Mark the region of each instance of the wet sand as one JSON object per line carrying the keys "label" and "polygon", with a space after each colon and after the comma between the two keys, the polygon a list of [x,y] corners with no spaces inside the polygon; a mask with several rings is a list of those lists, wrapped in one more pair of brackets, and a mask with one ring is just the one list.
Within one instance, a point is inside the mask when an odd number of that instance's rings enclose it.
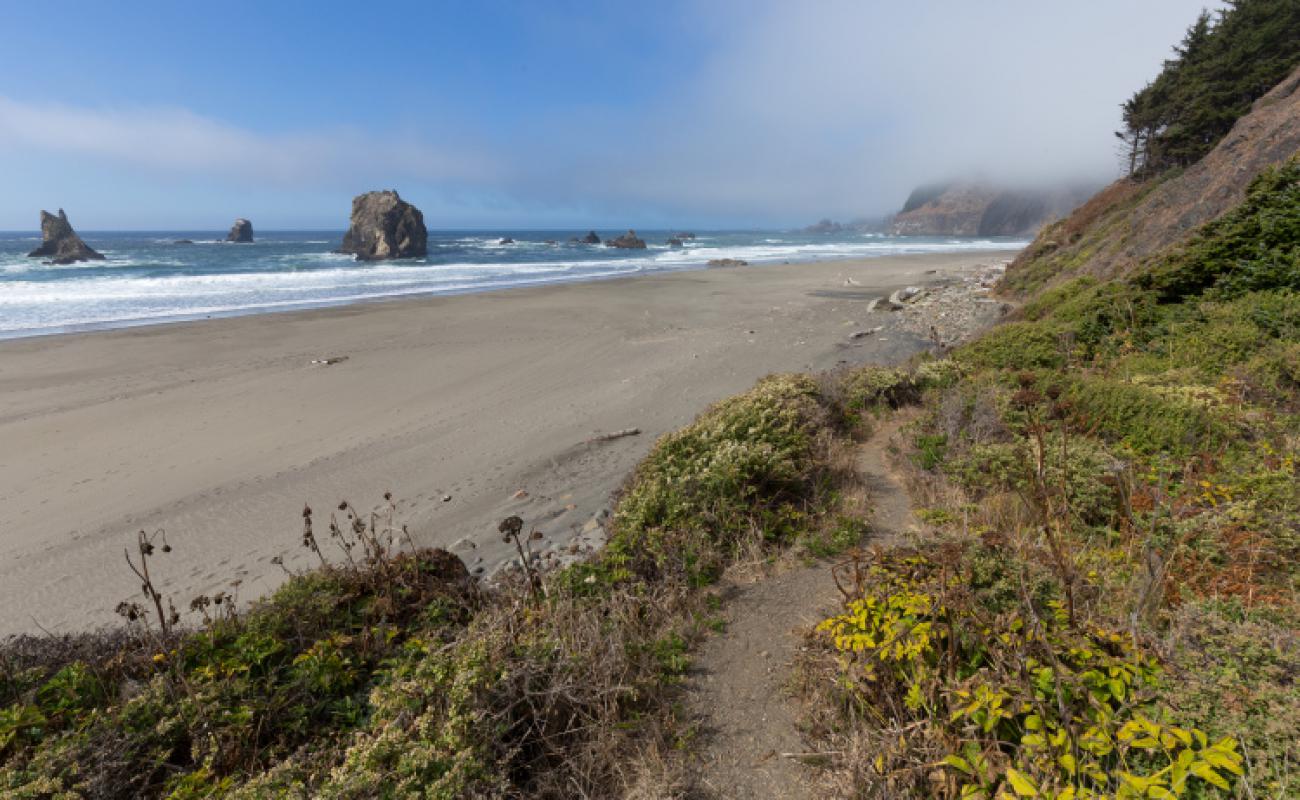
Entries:
{"label": "wet sand", "polygon": [[[495,532],[501,517],[517,513],[545,534],[541,546],[565,551],[575,537],[595,543],[612,494],[658,435],[683,425],[711,402],[743,390],[765,373],[904,359],[927,344],[901,328],[888,310],[866,311],[868,302],[906,284],[924,286],[1011,257],[1009,251],[701,270],[612,280],[0,342],[0,634],[81,629],[114,622],[113,607],[139,590],[121,555],[139,529],[164,529],[174,550],[151,565],[178,607],[238,580],[242,601],[270,591],[285,578],[276,556],[290,569],[310,568],[313,559],[300,546],[300,513],[305,502],[318,510],[318,523],[342,498],[369,509],[389,490],[418,544],[456,546],[468,564],[489,574],[512,555]],[[592,443],[599,434],[639,427],[641,434]],[[883,325],[875,334],[850,340],[850,333]]]}

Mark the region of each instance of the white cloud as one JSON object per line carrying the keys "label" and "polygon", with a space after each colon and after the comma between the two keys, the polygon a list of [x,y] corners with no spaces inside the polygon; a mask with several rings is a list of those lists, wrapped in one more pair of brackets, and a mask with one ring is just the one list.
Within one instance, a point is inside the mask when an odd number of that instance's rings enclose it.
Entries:
{"label": "white cloud", "polygon": [[498,180],[500,167],[488,156],[466,148],[456,149],[434,146],[413,136],[376,137],[353,131],[304,132],[278,135],[255,132],[177,108],[142,108],[123,110],[78,108],[64,105],[24,103],[0,96],[0,144],[23,150],[84,157],[97,161],[117,162],[166,173],[189,173],[235,177],[287,185],[331,185],[358,180],[402,177],[425,182],[481,183]]}
{"label": "white cloud", "polygon": [[918,183],[977,173],[1004,182],[1104,181],[1117,173],[1113,139],[1121,102],[1154,74],[1204,0],[1101,0],[1085,4],[1043,3],[1039,0],[903,3],[828,0],[813,3],[749,0],[733,3],[701,2],[693,13],[708,45],[703,67],[680,83],[632,101],[511,114],[507,97],[491,122],[449,109],[442,132],[336,130],[267,134],[176,108],[94,109],[0,99],[0,143],[10,150],[69,155],[166,176],[189,174],[200,180],[237,178],[241,189],[349,191],[382,186],[412,187],[449,219],[490,224],[529,224],[536,220],[666,220],[684,224],[797,222],[826,215],[848,217],[892,211]]}

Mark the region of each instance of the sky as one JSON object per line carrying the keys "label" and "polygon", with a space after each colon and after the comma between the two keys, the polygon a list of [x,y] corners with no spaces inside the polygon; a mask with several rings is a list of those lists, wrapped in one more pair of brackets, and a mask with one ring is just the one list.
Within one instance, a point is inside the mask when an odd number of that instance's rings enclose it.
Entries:
{"label": "sky", "polygon": [[977,176],[1010,186],[1107,181],[1119,175],[1114,139],[1120,104],[1154,75],[1206,0],[983,0],[856,0],[659,0],[655,3],[454,1],[359,3],[328,2],[112,3],[64,0],[57,6],[0,0],[6,35],[0,54],[0,230],[34,230],[40,209],[66,208],[73,225],[85,230],[218,230],[243,215],[261,229],[344,229],[353,194],[390,187],[422,209],[430,228],[780,227],[888,214],[920,183]]}

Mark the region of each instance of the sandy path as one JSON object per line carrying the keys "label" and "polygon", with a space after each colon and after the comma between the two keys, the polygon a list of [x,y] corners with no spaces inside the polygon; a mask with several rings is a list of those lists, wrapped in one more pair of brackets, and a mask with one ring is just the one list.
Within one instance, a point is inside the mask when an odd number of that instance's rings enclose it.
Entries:
{"label": "sandy path", "polygon": [[[709,640],[701,649],[695,664],[695,675],[688,687],[688,704],[701,723],[692,779],[700,793],[708,797],[800,800],[825,796],[801,757],[810,751],[799,730],[800,706],[790,693],[791,668],[805,632],[840,608],[841,596],[833,583],[829,562],[790,570],[749,584],[726,587],[726,632]],[[896,419],[878,431],[861,447],[856,468],[872,502],[870,543],[890,543],[914,523],[909,497],[886,463],[884,449],[900,425]]]}
{"label": "sandy path", "polygon": [[[269,591],[284,575],[270,560],[280,555],[291,568],[311,565],[298,543],[299,512],[305,502],[324,512],[344,497],[365,508],[391,489],[419,543],[447,545],[469,535],[479,546],[461,549],[470,565],[490,570],[509,555],[493,531],[501,516],[518,512],[558,548],[607,509],[612,492],[659,434],[684,424],[710,402],[742,390],[765,373],[896,359],[920,346],[915,336],[890,330],[849,343],[848,332],[891,322],[889,312],[864,313],[867,300],[904,284],[926,284],[1008,254],[981,253],[713,270],[115,331],[0,342],[0,635],[36,629],[69,630],[113,621],[112,607],[135,590],[121,557],[135,530],[164,527],[175,550],[154,568],[179,605],[239,578],[244,599]],[[581,444],[595,434],[637,426],[644,434],[597,445]],[[322,357],[347,357],[331,367],[311,366]]]}

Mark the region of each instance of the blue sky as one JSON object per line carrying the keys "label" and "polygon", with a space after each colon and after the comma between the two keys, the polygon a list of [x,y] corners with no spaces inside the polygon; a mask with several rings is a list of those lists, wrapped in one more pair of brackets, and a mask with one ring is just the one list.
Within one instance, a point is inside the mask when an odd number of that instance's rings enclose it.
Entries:
{"label": "blue sky", "polygon": [[244,215],[261,227],[343,228],[351,195],[372,188],[396,188],[423,209],[432,227],[763,226],[884,213],[900,205],[911,185],[949,176],[977,174],[1008,182],[1108,179],[1116,170],[1111,137],[1119,103],[1151,76],[1203,3],[1184,0],[1074,4],[997,0],[978,4],[936,0],[915,3],[734,1],[631,3],[450,2],[102,3],[67,1],[56,7],[8,1],[1,7],[7,36],[0,58],[0,229],[33,229],[39,209],[62,206],[83,229],[217,229]]}

